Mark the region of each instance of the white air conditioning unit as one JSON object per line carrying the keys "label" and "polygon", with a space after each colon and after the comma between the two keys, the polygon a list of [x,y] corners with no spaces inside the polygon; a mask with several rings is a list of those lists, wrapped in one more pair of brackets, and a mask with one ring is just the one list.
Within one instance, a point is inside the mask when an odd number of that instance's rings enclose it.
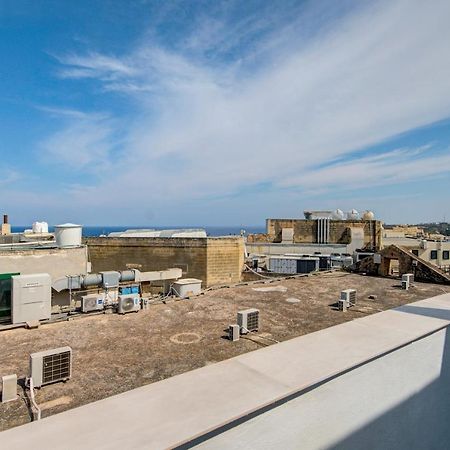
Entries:
{"label": "white air conditioning unit", "polygon": [[228,332],[229,341],[230,340],[234,342],[234,341],[238,341],[240,338],[240,326],[237,324],[232,324],[234,325],[229,325]]}
{"label": "white air conditioning unit", "polygon": [[118,314],[124,314],[132,312],[138,312],[140,309],[140,298],[139,294],[128,294],[124,295],[119,295],[118,306]]}
{"label": "white air conditioning unit", "polygon": [[34,387],[40,387],[44,385],[60,381],[65,381],[71,378],[72,358],[72,349],[68,346],[30,354],[30,376],[33,380]]}
{"label": "white air conditioning unit", "polygon": [[99,293],[97,294],[90,294],[82,296],[81,303],[81,309],[83,313],[94,311],[99,311],[104,309],[105,297],[103,293]]}
{"label": "white air conditioning unit", "polygon": [[348,307],[352,306],[356,304],[356,290],[354,289],[348,289],[341,291],[341,294],[340,299],[346,301]]}
{"label": "white air conditioning unit", "polygon": [[407,273],[402,275],[402,282],[405,281],[407,281],[409,284],[413,283],[414,279],[414,274],[412,273]]}
{"label": "white air conditioning unit", "polygon": [[404,290],[408,290],[410,286],[409,280],[406,280],[402,279],[402,289]]}
{"label": "white air conditioning unit", "polygon": [[249,309],[237,312],[237,322],[240,328],[241,333],[245,334],[252,331],[258,331],[259,327],[259,310],[254,308]]}
{"label": "white air conditioning unit", "polygon": [[344,299],[339,299],[338,302],[338,310],[341,311],[347,311],[347,301]]}

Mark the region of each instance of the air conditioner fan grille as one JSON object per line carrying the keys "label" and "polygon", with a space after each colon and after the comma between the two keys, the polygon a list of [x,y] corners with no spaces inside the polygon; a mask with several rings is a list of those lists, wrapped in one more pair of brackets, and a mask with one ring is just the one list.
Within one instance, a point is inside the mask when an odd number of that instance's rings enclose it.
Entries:
{"label": "air conditioner fan grille", "polygon": [[69,351],[60,353],[46,356],[43,357],[43,383],[49,383],[61,380],[70,378],[70,363],[71,357]]}

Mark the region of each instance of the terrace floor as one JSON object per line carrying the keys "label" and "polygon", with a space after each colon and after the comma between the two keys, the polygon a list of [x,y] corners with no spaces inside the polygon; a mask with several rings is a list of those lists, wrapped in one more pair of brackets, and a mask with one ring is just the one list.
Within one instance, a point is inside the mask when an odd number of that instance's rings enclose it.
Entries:
{"label": "terrace floor", "polygon": [[[366,276],[341,272],[332,272],[279,281],[275,280],[207,291],[198,297],[182,300],[169,299],[166,303],[153,304],[146,310],[121,316],[116,314],[84,315],[68,321],[45,325],[33,330],[17,329],[0,332],[0,376],[16,373],[20,379],[28,375],[29,353],[67,345],[73,349],[73,378],[67,382],[44,386],[35,395],[44,417],[138,387],[270,345],[275,341],[283,341],[374,313],[450,291],[449,287],[434,284],[416,283],[407,291],[401,290],[399,280]],[[227,340],[225,331],[229,324],[235,323],[237,310],[253,307],[260,309],[261,330],[235,342]],[[20,389],[20,400],[0,405],[0,431],[31,421],[25,393]],[[348,288],[357,288],[357,305],[344,312],[338,312],[334,306],[341,291]]]}

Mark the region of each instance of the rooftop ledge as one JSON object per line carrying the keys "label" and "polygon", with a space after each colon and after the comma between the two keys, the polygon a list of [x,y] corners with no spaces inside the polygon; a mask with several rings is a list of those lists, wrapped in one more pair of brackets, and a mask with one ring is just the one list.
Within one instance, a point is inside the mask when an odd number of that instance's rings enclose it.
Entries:
{"label": "rooftop ledge", "polygon": [[450,325],[450,294],[444,294],[345,323],[274,345],[133,390],[0,433],[1,446],[10,450],[28,448],[60,448],[62,442],[69,449],[173,448],[210,433],[296,397],[342,374],[436,332]]}

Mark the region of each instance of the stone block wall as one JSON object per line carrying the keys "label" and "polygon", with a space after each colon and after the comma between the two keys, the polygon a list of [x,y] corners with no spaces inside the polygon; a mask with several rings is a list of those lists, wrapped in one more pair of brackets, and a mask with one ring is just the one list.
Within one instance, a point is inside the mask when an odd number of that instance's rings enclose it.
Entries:
{"label": "stone block wall", "polygon": [[[266,219],[266,234],[248,235],[248,242],[252,243],[261,242],[267,242],[278,243],[282,242],[282,228],[293,228],[294,232],[293,242],[300,244],[316,243],[317,229],[317,220],[295,219]],[[368,221],[330,220],[330,244],[342,244],[347,245],[351,243],[352,237],[351,229],[363,229],[364,237],[364,248],[377,250],[382,247],[382,222],[376,220]]]}
{"label": "stone block wall", "polygon": [[239,237],[213,238],[130,238],[125,237],[117,238],[97,238],[86,238],[93,273],[105,270],[124,270],[128,268],[136,268],[142,271],[162,270],[175,267],[182,268],[184,278],[197,278],[202,280],[204,288],[214,285],[240,281],[244,255],[243,239]]}
{"label": "stone block wall", "polygon": [[241,281],[241,276],[244,263],[244,243],[243,238],[221,238],[217,239],[207,239],[207,269],[206,284],[210,286],[227,283],[236,283]]}

